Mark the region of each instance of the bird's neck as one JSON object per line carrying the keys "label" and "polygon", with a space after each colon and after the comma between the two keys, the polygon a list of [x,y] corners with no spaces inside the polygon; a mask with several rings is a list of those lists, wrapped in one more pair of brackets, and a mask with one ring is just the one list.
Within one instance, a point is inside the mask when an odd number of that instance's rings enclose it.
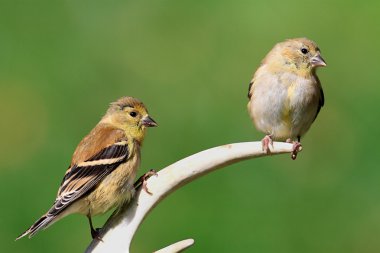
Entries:
{"label": "bird's neck", "polygon": [[272,73],[291,72],[297,75],[305,78],[309,78],[316,73],[315,72],[310,66],[302,65],[304,64],[298,65],[294,63],[284,62],[286,63],[277,64],[279,63],[271,64],[268,67]]}
{"label": "bird's neck", "polygon": [[101,121],[101,123],[106,124],[108,124],[117,128],[124,131],[125,135],[128,139],[136,141],[141,146],[143,142],[145,135],[146,128],[143,126],[126,126],[122,124],[120,124],[111,117],[104,117]]}
{"label": "bird's neck", "polygon": [[146,131],[145,127],[141,127],[137,126],[135,127],[131,127],[127,129],[122,129],[125,131],[125,135],[126,135],[128,139],[131,139],[138,143],[141,146],[144,140],[145,135],[145,131]]}

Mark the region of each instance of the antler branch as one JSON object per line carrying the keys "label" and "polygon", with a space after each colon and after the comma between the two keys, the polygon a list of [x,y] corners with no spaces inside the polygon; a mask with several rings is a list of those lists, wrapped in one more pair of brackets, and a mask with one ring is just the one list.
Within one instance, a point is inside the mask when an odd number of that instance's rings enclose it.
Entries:
{"label": "antler branch", "polygon": [[[140,190],[142,189],[137,190],[135,195],[131,202],[125,206],[118,212],[110,217],[101,231],[102,241],[94,239],[88,247],[86,252],[100,252],[129,253],[130,244],[137,230],[144,218],[160,201],[180,187],[192,181],[201,176],[220,168],[246,159],[260,157],[268,155],[267,153],[262,151],[262,146],[261,142],[246,142],[244,143],[234,143],[212,148],[195,154],[178,161],[159,171],[156,176],[149,178],[147,182],[147,186],[152,195]],[[191,238],[169,246],[157,252],[162,253],[172,253],[179,252],[191,246],[194,242]],[[279,142],[274,142],[274,147],[270,149],[272,155],[292,152],[292,144]]]}

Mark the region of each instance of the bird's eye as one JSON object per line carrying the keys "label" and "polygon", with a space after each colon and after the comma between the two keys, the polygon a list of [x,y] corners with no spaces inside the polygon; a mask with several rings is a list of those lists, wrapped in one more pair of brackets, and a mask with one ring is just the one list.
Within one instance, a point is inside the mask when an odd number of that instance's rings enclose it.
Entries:
{"label": "bird's eye", "polygon": [[134,112],[130,112],[130,116],[132,117],[136,117],[137,115],[137,113],[133,111]]}
{"label": "bird's eye", "polygon": [[301,51],[303,54],[307,54],[309,52],[308,49],[304,48],[302,48]]}

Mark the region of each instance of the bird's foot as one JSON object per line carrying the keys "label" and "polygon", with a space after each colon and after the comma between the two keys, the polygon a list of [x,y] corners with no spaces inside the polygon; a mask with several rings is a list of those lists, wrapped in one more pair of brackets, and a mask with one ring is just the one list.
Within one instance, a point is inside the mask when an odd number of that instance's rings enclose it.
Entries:
{"label": "bird's foot", "polygon": [[158,175],[156,171],[157,170],[152,169],[146,173],[139,178],[134,185],[135,190],[136,189],[141,186],[145,191],[147,193],[151,195],[153,195],[152,194],[147,187],[147,181],[150,177],[154,175],[156,176]]}
{"label": "bird's foot", "polygon": [[272,153],[271,152],[269,146],[270,145],[271,145],[273,149],[273,142],[272,135],[267,135],[261,140],[262,144],[262,150],[266,152],[268,154]]}
{"label": "bird's foot", "polygon": [[297,157],[298,152],[301,151],[302,147],[301,143],[298,141],[294,141],[293,143],[293,147],[291,155],[291,157],[294,161]]}
{"label": "bird's foot", "polygon": [[91,235],[93,239],[96,239],[102,242],[103,242],[101,235],[100,237],[100,232],[101,228],[92,229],[91,227]]}

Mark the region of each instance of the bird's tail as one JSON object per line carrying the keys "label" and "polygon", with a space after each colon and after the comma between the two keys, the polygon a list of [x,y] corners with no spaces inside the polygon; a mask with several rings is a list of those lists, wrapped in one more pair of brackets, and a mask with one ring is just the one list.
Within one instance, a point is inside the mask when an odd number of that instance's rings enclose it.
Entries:
{"label": "bird's tail", "polygon": [[44,229],[48,226],[51,225],[52,222],[55,221],[56,216],[51,214],[47,213],[40,218],[28,229],[16,238],[16,240],[18,240],[23,237],[27,235],[29,236],[29,238],[33,237],[36,233],[42,229]]}

